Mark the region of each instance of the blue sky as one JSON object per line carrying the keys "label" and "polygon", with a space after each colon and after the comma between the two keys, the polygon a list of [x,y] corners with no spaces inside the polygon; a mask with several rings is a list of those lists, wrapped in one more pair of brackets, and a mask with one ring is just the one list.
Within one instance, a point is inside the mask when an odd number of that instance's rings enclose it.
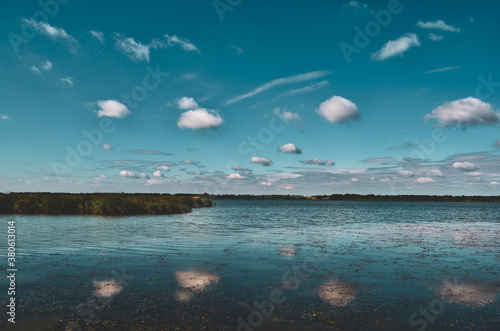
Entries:
{"label": "blue sky", "polygon": [[0,191],[126,192],[300,194],[362,193],[367,194],[473,194],[496,195],[500,193],[500,88],[498,3],[491,1],[462,1],[458,7],[454,1],[288,1],[129,1],[115,2],[44,0],[0,2],[1,39],[0,88]]}

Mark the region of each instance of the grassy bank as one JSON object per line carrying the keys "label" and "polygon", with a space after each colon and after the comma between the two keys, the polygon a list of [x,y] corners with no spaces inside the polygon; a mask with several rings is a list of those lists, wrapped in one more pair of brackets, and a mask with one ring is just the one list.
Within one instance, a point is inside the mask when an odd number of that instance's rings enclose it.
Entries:
{"label": "grassy bank", "polygon": [[176,196],[161,194],[137,194],[115,193],[74,194],[58,193],[16,193],[0,194],[0,214],[53,214],[51,215],[66,214],[106,215],[173,214],[190,212],[193,208],[212,207],[212,202],[207,197],[186,196]]}

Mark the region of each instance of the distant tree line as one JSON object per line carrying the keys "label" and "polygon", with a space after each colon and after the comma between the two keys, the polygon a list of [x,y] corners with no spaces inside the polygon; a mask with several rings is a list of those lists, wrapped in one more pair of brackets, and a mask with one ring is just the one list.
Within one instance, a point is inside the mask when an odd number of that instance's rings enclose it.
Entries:
{"label": "distant tree line", "polygon": [[50,193],[16,193],[0,194],[0,214],[76,214],[99,215],[113,215],[166,214],[185,213],[190,212],[192,208],[211,207],[212,203],[208,197],[167,195],[157,194],[100,193],[84,194]]}
{"label": "distant tree line", "polygon": [[243,200],[304,200],[327,201],[402,201],[409,202],[413,201],[424,202],[500,202],[500,196],[463,196],[441,195],[377,195],[371,194],[367,195],[351,194],[313,195],[315,196],[289,195],[252,195],[248,194],[234,195],[230,194],[210,195],[205,193],[204,195],[212,199]]}

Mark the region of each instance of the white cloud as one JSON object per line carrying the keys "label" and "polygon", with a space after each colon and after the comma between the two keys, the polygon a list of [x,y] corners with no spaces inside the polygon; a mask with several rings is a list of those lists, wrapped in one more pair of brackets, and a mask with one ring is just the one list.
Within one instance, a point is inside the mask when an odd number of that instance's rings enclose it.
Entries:
{"label": "white cloud", "polygon": [[350,1],[349,4],[349,6],[356,8],[367,8],[367,4],[362,3],[357,1]]}
{"label": "white cloud", "polygon": [[259,185],[262,186],[269,186],[267,187],[272,186],[272,183],[268,182],[263,181],[265,182],[260,182]]}
{"label": "white cloud", "polygon": [[318,159],[314,158],[316,159],[308,160],[301,160],[300,162],[304,163],[302,164],[313,165],[320,165],[325,166],[323,165],[328,165],[332,166],[336,164],[331,160],[327,160],[325,161]]}
{"label": "white cloud", "polygon": [[42,22],[37,22],[32,19],[23,18],[22,23],[32,27],[41,34],[46,36],[56,41],[61,41],[65,42],[69,45],[71,53],[75,53],[79,45],[78,41],[72,36],[67,33],[64,29],[52,26],[46,23]]}
{"label": "white cloud", "polygon": [[416,182],[421,183],[431,183],[435,182],[434,179],[426,177],[421,177],[417,179]]}
{"label": "white cloud", "polygon": [[444,177],[444,175],[441,170],[437,169],[432,169],[430,172],[431,175],[440,177]]}
{"label": "white cloud", "polygon": [[294,186],[290,185],[285,185],[283,188],[287,190],[291,190],[294,189]]}
{"label": "white cloud", "polygon": [[500,183],[495,181],[493,181],[489,183],[491,184],[489,185],[500,185]]}
{"label": "white cloud", "polygon": [[414,175],[414,174],[412,171],[408,170],[400,170],[402,171],[398,171],[398,174],[402,175],[400,176],[405,176],[410,177]]}
{"label": "white cloud", "polygon": [[194,109],[198,107],[198,105],[192,97],[187,97],[185,96],[183,97],[177,101],[178,107],[180,109],[186,110],[187,109]]}
{"label": "white cloud", "polygon": [[102,147],[107,150],[112,150],[112,146],[110,144],[104,143],[103,142]]}
{"label": "white cloud", "polygon": [[476,172],[471,172],[467,173],[468,175],[477,177],[478,176],[482,175],[482,173],[480,172],[474,171]]}
{"label": "white cloud", "polygon": [[146,181],[145,185],[147,186],[154,185],[158,185],[166,183],[166,181],[164,180],[154,179],[150,179]]}
{"label": "white cloud", "polygon": [[150,48],[156,48],[159,46],[156,44],[143,45],[141,42],[137,42],[132,38],[128,37],[124,37],[118,34],[115,37],[115,45],[117,49],[121,51],[128,57],[133,61],[138,62],[145,61],[149,63],[150,59]]}
{"label": "white cloud", "polygon": [[421,28],[430,29],[435,29],[452,32],[460,32],[460,29],[455,27],[451,25],[447,25],[443,20],[438,20],[434,22],[430,21],[427,22],[419,21],[416,25]]}
{"label": "white cloud", "polygon": [[6,115],[2,114],[0,118],[3,120],[7,120],[10,118]]}
{"label": "white cloud", "polygon": [[317,111],[318,114],[328,120],[330,124],[347,122],[352,120],[356,120],[360,118],[359,110],[357,106],[351,101],[346,99],[339,96],[334,96],[329,99],[321,103]]}
{"label": "white cloud", "polygon": [[198,53],[200,53],[200,52],[197,47],[193,44],[187,39],[185,38],[177,37],[176,35],[170,36],[167,34],[163,36],[167,39],[168,46],[172,46],[179,45],[186,51],[194,51]]}
{"label": "white cloud", "polygon": [[350,180],[353,182],[359,182],[360,180],[356,178],[351,178]]}
{"label": "white cloud", "polygon": [[301,154],[302,152],[302,150],[298,148],[293,144],[292,143],[288,143],[284,145],[277,148],[278,151],[286,153]]}
{"label": "white cloud", "polygon": [[381,49],[376,52],[372,54],[372,59],[378,61],[383,61],[389,58],[400,55],[401,56],[408,50],[413,47],[417,47],[421,45],[417,35],[413,33],[408,33],[395,40],[388,41]]}
{"label": "white cloud", "polygon": [[149,179],[149,176],[147,174],[143,173],[142,173],[138,176],[142,179]]}
{"label": "white cloud", "polygon": [[273,114],[277,116],[281,119],[287,121],[300,121],[301,118],[300,117],[298,113],[294,113],[290,111],[288,111],[282,110],[278,107],[273,110]]}
{"label": "white cloud", "polygon": [[162,170],[166,172],[170,171],[170,168],[168,166],[162,165],[163,166],[159,166],[154,169],[158,169],[156,170]]}
{"label": "white cloud", "polygon": [[500,123],[500,114],[493,111],[491,105],[473,97],[469,97],[467,98],[461,99],[447,103],[432,110],[432,114],[427,114],[424,118],[425,120],[436,119],[442,127],[454,127],[461,126],[464,128],[469,126],[484,125],[491,125]]}
{"label": "white cloud", "polygon": [[35,66],[33,66],[29,68],[30,70],[38,74],[42,75],[42,72]]}
{"label": "white cloud", "polygon": [[99,180],[107,178],[107,176],[105,175],[99,175],[101,176],[96,176],[95,175],[94,180]]}
{"label": "white cloud", "polygon": [[197,163],[191,160],[186,160],[188,159],[181,161],[181,163],[185,164],[194,165]]}
{"label": "white cloud", "polygon": [[454,70],[459,68],[459,66],[448,66],[450,67],[445,67],[429,71],[425,72],[425,74],[429,74],[443,72]]}
{"label": "white cloud", "polygon": [[159,170],[158,170],[154,172],[153,175],[155,177],[164,177],[163,173]]}
{"label": "white cloud", "polygon": [[273,162],[270,160],[265,158],[259,157],[255,157],[255,156],[250,159],[250,161],[251,163],[260,164],[264,166],[268,166]]}
{"label": "white cloud", "polygon": [[443,39],[445,37],[441,35],[437,35],[433,33],[431,33],[428,35],[428,39],[432,40],[433,41],[439,41]]}
{"label": "white cloud", "polygon": [[47,71],[52,69],[53,67],[53,63],[52,65],[51,61],[47,60],[42,64],[42,68]]}
{"label": "white cloud", "polygon": [[233,173],[226,177],[229,179],[245,179],[248,177],[243,176],[239,173]]}
{"label": "white cloud", "polygon": [[92,31],[89,31],[90,34],[97,39],[103,44],[105,39],[104,37],[104,33],[103,32],[91,30]]}
{"label": "white cloud", "polygon": [[252,97],[269,89],[276,86],[295,83],[316,79],[330,74],[330,71],[316,71],[292,76],[281,78],[275,79],[271,81],[265,83],[253,90],[244,94],[238,96],[234,98],[227,101],[224,105],[225,106],[229,105],[247,98]]}
{"label": "white cloud", "polygon": [[73,78],[69,77],[63,77],[65,78],[61,78],[61,80],[63,83],[68,85],[69,86],[73,86],[74,82]]}
{"label": "white cloud", "polygon": [[120,172],[120,175],[124,177],[126,177],[137,178],[136,174],[132,172],[124,170]]}
{"label": "white cloud", "polygon": [[178,128],[186,129],[184,128],[196,130],[203,129],[212,129],[217,127],[221,125],[223,121],[219,114],[212,110],[208,110],[204,108],[197,108],[199,109],[191,110],[187,111],[181,114],[177,124]]}
{"label": "white cloud", "polygon": [[97,113],[97,117],[105,117],[103,116],[110,117],[123,118],[127,117],[131,113],[125,105],[115,100],[102,100],[97,102],[97,103],[100,108]]}
{"label": "white cloud", "polygon": [[468,172],[473,171],[478,169],[478,167],[476,164],[469,162],[456,162],[453,164],[453,168]]}

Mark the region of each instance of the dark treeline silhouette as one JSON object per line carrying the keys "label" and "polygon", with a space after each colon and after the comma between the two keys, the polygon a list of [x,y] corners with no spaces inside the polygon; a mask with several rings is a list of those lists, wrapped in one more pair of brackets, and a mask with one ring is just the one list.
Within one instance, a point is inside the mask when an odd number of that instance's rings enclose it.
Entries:
{"label": "dark treeline silhouette", "polygon": [[343,194],[321,195],[312,196],[292,195],[252,195],[248,194],[236,195],[227,194],[211,195],[205,193],[204,195],[212,199],[243,200],[305,200],[328,201],[404,201],[409,202],[413,201],[424,202],[500,202],[500,196],[455,196],[447,195],[443,196],[433,195],[375,195],[371,194],[367,195],[351,194]]}
{"label": "dark treeline silhouette", "polygon": [[143,194],[109,193],[76,194],[62,193],[16,193],[0,194],[0,214],[77,214],[100,215],[128,215],[151,214],[166,214],[185,213],[190,212],[192,208],[211,207],[213,203],[205,196],[199,197],[194,195],[184,196],[164,194]]}

